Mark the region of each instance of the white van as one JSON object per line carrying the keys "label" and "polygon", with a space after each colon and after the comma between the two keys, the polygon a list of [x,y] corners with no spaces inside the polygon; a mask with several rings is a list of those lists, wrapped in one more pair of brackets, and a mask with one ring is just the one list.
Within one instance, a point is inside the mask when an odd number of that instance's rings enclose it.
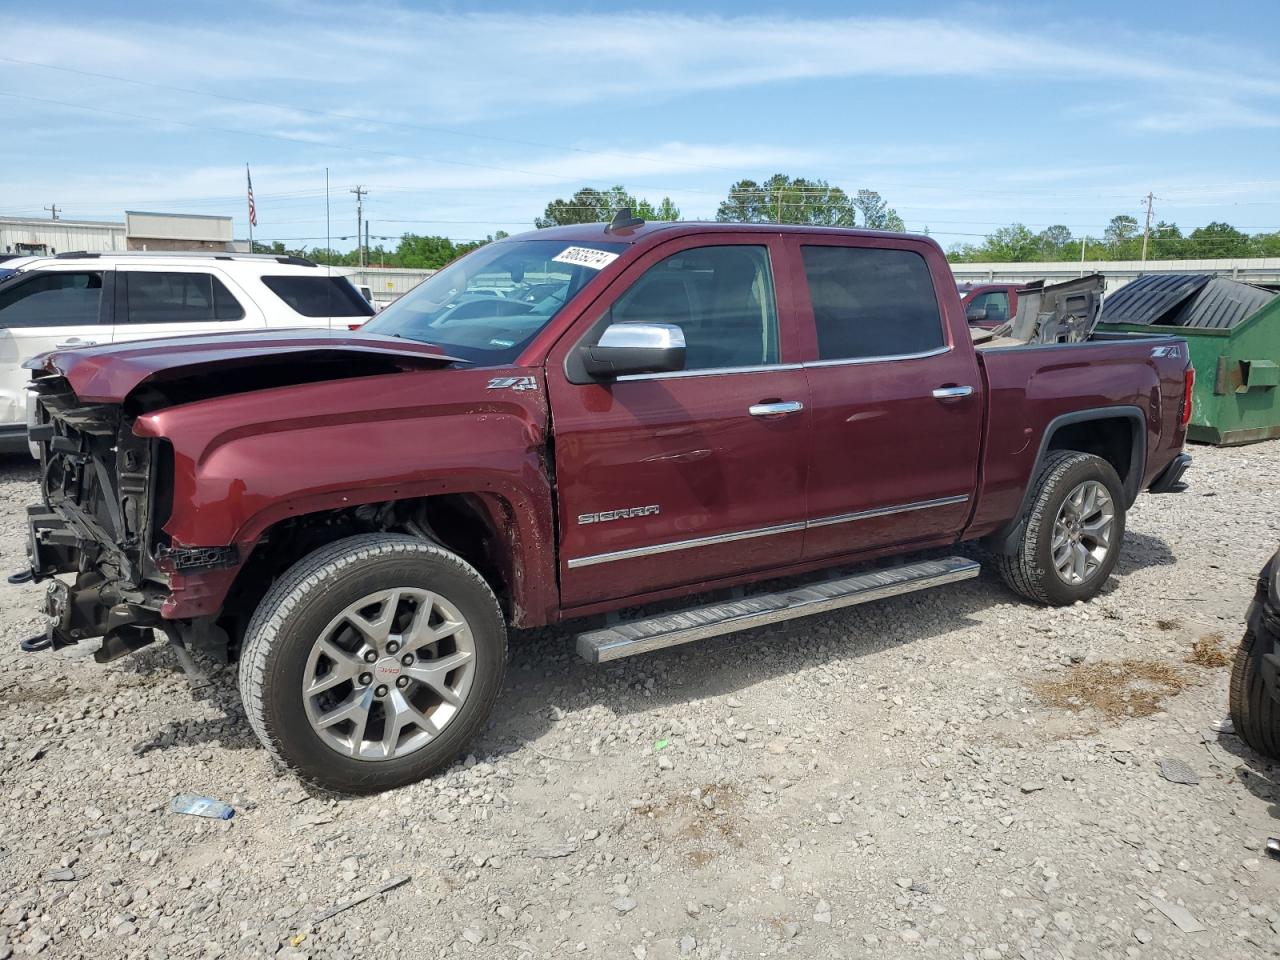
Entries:
{"label": "white van", "polygon": [[181,335],[223,333],[283,327],[358,328],[376,311],[347,276],[297,257],[258,254],[212,253],[76,253],[7,259],[0,263],[0,453],[26,449],[27,390],[30,374],[21,363],[46,351],[120,341]]}

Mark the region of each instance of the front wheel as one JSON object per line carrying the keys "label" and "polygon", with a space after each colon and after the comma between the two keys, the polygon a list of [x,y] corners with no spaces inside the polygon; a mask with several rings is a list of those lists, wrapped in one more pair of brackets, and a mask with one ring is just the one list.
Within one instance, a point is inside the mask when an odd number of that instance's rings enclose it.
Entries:
{"label": "front wheel", "polygon": [[506,625],[493,593],[480,574],[459,557],[430,542],[406,535],[370,534],[342,539],[296,562],[263,598],[248,628],[239,671],[240,693],[253,730],[275,759],[303,779],[340,793],[371,793],[417,781],[454,760],[485,722],[500,690],[506,663]]}
{"label": "front wheel", "polygon": [[1121,482],[1111,463],[1091,454],[1069,451],[1055,451],[1047,456],[1033,482],[1032,504],[1015,553],[997,557],[997,565],[1008,586],[1023,596],[1040,603],[1058,606],[1089,600],[1097,594],[1115,566],[1124,535],[1126,517]]}

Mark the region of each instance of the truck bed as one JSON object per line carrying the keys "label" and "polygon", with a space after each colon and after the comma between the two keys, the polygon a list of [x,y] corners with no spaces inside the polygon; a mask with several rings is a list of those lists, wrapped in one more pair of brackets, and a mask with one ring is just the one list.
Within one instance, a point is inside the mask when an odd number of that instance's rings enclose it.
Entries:
{"label": "truck bed", "polygon": [[986,394],[986,439],[981,461],[977,504],[968,535],[980,537],[996,530],[1012,516],[1019,515],[1029,475],[1044,443],[1055,426],[1108,416],[1119,416],[1131,422],[1130,450],[1121,452],[1137,464],[1126,486],[1128,506],[1181,451],[1185,431],[1177,429],[1188,350],[1184,339],[1165,336],[1119,336],[1096,334],[1083,343],[1033,344],[1007,339],[978,344],[977,356]]}

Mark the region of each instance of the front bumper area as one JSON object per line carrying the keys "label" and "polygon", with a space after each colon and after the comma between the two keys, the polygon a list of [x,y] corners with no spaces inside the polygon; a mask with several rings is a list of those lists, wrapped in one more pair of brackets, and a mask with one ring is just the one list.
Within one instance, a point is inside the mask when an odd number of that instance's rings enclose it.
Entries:
{"label": "front bumper area", "polygon": [[[38,503],[27,508],[30,571],[17,579],[47,583],[42,607],[47,623],[43,644],[36,637],[24,642],[24,649],[60,648],[97,637],[105,637],[102,649],[94,657],[104,662],[149,643],[152,627],[161,625],[160,609],[168,593],[158,585],[132,582],[135,572],[126,554],[109,541],[93,521],[71,504],[54,508]],[[70,574],[75,575],[71,583],[61,577]]]}

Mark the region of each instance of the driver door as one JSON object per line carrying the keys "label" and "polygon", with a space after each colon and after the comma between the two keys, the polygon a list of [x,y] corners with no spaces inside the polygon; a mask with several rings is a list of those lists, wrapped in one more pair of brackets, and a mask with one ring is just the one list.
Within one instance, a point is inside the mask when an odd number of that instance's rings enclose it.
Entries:
{"label": "driver door", "polygon": [[[790,300],[774,283],[779,254],[776,238],[721,233],[710,246],[704,236],[664,243],[629,267],[596,301],[551,354],[546,372],[552,411],[558,498],[562,603],[567,607],[580,607],[675,588],[691,593],[738,575],[785,566],[800,558],[804,531],[808,389],[804,372],[795,361],[797,347]],[[682,327],[687,345],[686,370],[595,381],[573,374],[568,353],[597,340],[607,325],[630,322],[667,323]]]}

